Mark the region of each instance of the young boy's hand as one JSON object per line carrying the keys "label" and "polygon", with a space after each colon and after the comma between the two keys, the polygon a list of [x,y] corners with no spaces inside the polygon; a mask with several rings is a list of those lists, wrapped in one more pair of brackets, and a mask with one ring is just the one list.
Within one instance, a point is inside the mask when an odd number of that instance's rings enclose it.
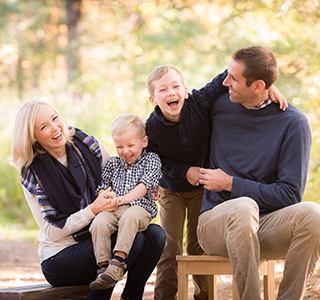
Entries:
{"label": "young boy's hand", "polygon": [[197,186],[199,185],[200,175],[199,170],[200,172],[200,167],[190,167],[187,172],[186,174],[186,178],[191,185]]}
{"label": "young boy's hand", "polygon": [[119,205],[127,203],[125,197],[123,196],[118,196],[117,198],[116,196],[115,202],[116,200],[115,204],[116,203],[115,205],[119,206]]}
{"label": "young boy's hand", "polygon": [[272,101],[276,103],[279,103],[279,106],[284,112],[288,106],[288,104],[286,100],[276,87],[273,85],[272,85],[269,90],[269,96]]}
{"label": "young boy's hand", "polygon": [[111,199],[111,200],[115,198],[116,198],[116,194],[112,191],[111,192],[111,188],[110,186],[107,190],[103,190],[104,192],[103,191],[103,196],[107,199]]}
{"label": "young boy's hand", "polygon": [[159,186],[157,186],[155,192],[153,199],[155,201],[157,201],[159,196]]}

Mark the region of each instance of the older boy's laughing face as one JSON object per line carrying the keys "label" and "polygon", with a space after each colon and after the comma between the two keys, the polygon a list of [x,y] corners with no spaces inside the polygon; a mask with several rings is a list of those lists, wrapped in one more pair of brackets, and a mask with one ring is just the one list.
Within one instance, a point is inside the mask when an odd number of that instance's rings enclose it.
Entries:
{"label": "older boy's laughing face", "polygon": [[160,79],[153,82],[154,88],[154,96],[149,98],[149,99],[153,106],[157,106],[158,105],[164,116],[164,117],[170,121],[176,122],[180,121],[181,112],[184,102],[188,97],[187,89],[183,83],[181,82],[180,78],[176,72],[171,69],[167,74],[163,75]]}

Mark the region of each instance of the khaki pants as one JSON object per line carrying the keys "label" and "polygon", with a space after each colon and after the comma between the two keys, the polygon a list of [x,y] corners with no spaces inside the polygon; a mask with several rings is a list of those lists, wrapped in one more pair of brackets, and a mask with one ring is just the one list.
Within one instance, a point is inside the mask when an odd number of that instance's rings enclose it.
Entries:
{"label": "khaki pants", "polygon": [[247,196],[227,201],[201,214],[199,218],[198,230],[199,242],[207,254],[214,255],[229,256],[240,299],[251,300],[260,299],[260,281],[258,271],[259,258],[272,259],[285,259],[284,275],[279,288],[278,299],[295,300],[302,299],[307,281],[313,272],[320,254],[320,205],[312,202],[303,202],[283,208],[259,218],[258,204]]}
{"label": "khaki pants", "polygon": [[111,260],[111,235],[118,230],[117,241],[113,252],[122,251],[128,255],[132,246],[135,237],[137,232],[146,230],[151,220],[151,214],[143,208],[138,206],[123,205],[125,206],[119,206],[116,210],[111,212],[105,211],[99,213],[94,219],[90,227],[94,249],[97,264]]}
{"label": "khaki pants", "polygon": [[[185,219],[187,214],[186,252],[191,255],[200,255],[204,253],[198,242],[196,231],[203,193],[203,188],[200,187],[195,190],[190,192],[174,193],[167,189],[161,188],[159,190],[160,218],[161,224],[166,233],[166,243],[161,257],[157,266],[157,272],[154,295],[155,300],[169,300],[176,299],[177,289],[177,268],[176,255],[183,255],[183,234]],[[208,298],[208,280],[207,276],[193,276],[195,286],[194,297],[197,300]]]}

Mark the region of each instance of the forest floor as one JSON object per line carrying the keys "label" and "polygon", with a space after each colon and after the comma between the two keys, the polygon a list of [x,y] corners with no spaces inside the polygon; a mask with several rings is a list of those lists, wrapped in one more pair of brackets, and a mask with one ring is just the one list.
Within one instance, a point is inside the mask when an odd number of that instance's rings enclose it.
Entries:
{"label": "forest floor", "polygon": [[[18,241],[0,238],[0,289],[10,287],[41,284],[46,282],[41,272],[37,252],[37,246],[34,242]],[[317,270],[312,277],[306,289],[304,299],[320,299],[320,272],[318,267]],[[232,299],[231,280],[230,276],[218,276],[218,294],[219,300],[227,300]],[[153,293],[155,278],[156,278],[154,273],[149,279],[145,289],[144,300],[149,300],[153,299]],[[121,292],[125,283],[125,278],[119,282],[115,288],[112,300],[116,300],[120,299]],[[283,265],[281,262],[277,262],[276,267],[276,287],[278,287],[282,275]],[[191,279],[189,280],[189,299],[192,299],[192,293],[193,289]]]}

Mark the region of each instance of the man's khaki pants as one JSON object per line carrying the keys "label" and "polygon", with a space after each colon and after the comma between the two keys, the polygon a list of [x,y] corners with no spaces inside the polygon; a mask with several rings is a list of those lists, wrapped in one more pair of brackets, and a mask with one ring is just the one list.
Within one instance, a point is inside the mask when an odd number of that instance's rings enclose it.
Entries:
{"label": "man's khaki pants", "polygon": [[279,288],[278,299],[294,300],[303,299],[304,290],[308,279],[312,275],[320,254],[320,205],[312,202],[304,202],[292,205],[278,210],[259,218],[258,204],[248,196],[226,201],[211,209],[202,213],[199,218],[198,231],[199,242],[207,254],[214,255],[229,256],[240,299],[251,300],[260,299],[260,282],[258,268],[260,257],[272,260],[285,259],[284,275]]}

